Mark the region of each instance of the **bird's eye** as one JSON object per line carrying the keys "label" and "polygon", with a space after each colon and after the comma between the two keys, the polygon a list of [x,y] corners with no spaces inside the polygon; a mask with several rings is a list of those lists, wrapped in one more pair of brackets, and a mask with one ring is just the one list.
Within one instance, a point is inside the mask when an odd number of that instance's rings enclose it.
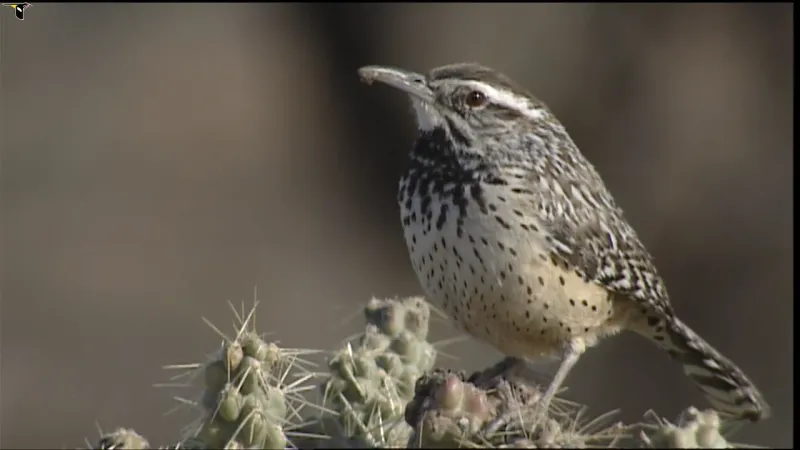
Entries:
{"label": "bird's eye", "polygon": [[482,106],[486,104],[487,100],[485,94],[479,91],[475,90],[468,93],[465,98],[465,102],[468,107],[473,108],[477,108]]}

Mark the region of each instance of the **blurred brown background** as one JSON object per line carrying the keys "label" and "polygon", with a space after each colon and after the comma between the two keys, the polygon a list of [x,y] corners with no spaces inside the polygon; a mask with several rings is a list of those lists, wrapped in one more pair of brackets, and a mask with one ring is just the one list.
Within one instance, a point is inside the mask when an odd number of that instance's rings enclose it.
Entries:
{"label": "blurred brown background", "polygon": [[[360,318],[347,321],[370,296],[410,295],[421,292],[406,256],[395,200],[396,183],[414,132],[406,101],[390,89],[365,88],[354,72],[363,64],[383,63],[421,70],[456,61],[479,61],[517,78],[551,106],[598,169],[657,260],[678,312],[698,331],[744,368],[774,405],[774,418],[741,431],[738,440],[770,446],[788,446],[792,437],[792,158],[793,5],[366,5],[81,5],[35,4],[19,22],[8,8],[2,11],[2,171],[0,181],[2,225],[0,446],[70,448],[97,437],[94,425],[135,427],[155,444],[170,444],[187,415],[164,416],[175,392],[151,387],[166,380],[162,364],[200,361],[219,341],[200,319],[204,316],[230,332],[231,315],[226,301],[249,302],[258,286],[260,325],[289,346],[330,348],[361,326]],[[677,366],[643,339],[627,336],[607,341],[584,358],[569,380],[570,397],[592,406],[592,413],[623,407],[622,419],[635,420],[650,407],[672,418],[689,403],[707,407]],[[482,355],[440,364],[475,369],[500,357],[485,345],[467,341],[446,349],[457,355]],[[446,324],[436,323],[437,337],[454,336]]]}

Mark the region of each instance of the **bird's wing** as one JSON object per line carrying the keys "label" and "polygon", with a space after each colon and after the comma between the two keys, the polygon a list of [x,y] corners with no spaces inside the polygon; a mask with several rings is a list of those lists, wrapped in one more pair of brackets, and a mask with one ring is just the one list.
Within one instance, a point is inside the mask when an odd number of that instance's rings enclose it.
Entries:
{"label": "bird's wing", "polygon": [[[544,226],[550,236],[553,256],[575,269],[587,280],[601,285],[613,293],[630,298],[659,312],[670,316],[674,314],[663,282],[657,271],[651,256],[627,221],[595,169],[578,153],[570,153],[570,169],[557,169],[555,160],[549,162],[551,173],[556,175],[547,179],[548,187],[535,187],[543,205],[553,205],[543,215]],[[538,178],[532,184],[543,183],[543,178]]]}
{"label": "bird's wing", "polygon": [[628,224],[620,221],[613,225],[605,224],[598,219],[570,227],[563,224],[554,223],[550,228],[555,245],[553,251],[556,257],[579,272],[588,280],[602,286],[611,292],[633,299],[650,306],[657,311],[669,315],[674,314],[663,282],[655,267],[651,256]]}

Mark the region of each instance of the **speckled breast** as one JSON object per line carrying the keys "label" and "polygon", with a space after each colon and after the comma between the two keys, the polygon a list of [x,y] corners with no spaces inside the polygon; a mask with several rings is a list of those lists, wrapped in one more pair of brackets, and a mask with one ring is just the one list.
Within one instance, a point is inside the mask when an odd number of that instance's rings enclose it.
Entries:
{"label": "speckled breast", "polygon": [[597,285],[588,284],[571,270],[557,265],[549,255],[542,230],[535,220],[511,206],[505,193],[493,188],[485,191],[487,203],[483,209],[476,203],[469,203],[464,207],[453,203],[450,196],[407,196],[402,181],[399,196],[404,234],[413,267],[429,300],[451,317],[457,327],[491,344],[507,355],[526,357],[534,357],[557,352],[562,343],[575,336],[585,336],[590,346],[601,331],[606,333],[613,314],[613,304],[605,291]]}

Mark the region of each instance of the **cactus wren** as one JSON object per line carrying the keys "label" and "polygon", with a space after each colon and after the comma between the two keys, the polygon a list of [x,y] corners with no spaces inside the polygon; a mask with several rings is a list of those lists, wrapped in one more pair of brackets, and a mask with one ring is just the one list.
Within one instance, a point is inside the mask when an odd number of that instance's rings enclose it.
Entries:
{"label": "cactus wren", "polygon": [[399,186],[398,198],[404,234],[412,264],[428,298],[450,316],[457,327],[497,348],[515,363],[545,355],[562,354],[561,364],[540,402],[545,410],[569,372],[584,351],[604,337],[629,329],[649,339],[683,365],[684,370],[724,418],[756,420],[767,417],[770,409],[756,388],[741,370],[677,318],[652,259],[599,176],[549,109],[508,77],[478,64],[455,64],[433,69],[427,76],[390,67],[370,66],[358,70],[364,82],[380,81],[409,95],[420,131]]}

